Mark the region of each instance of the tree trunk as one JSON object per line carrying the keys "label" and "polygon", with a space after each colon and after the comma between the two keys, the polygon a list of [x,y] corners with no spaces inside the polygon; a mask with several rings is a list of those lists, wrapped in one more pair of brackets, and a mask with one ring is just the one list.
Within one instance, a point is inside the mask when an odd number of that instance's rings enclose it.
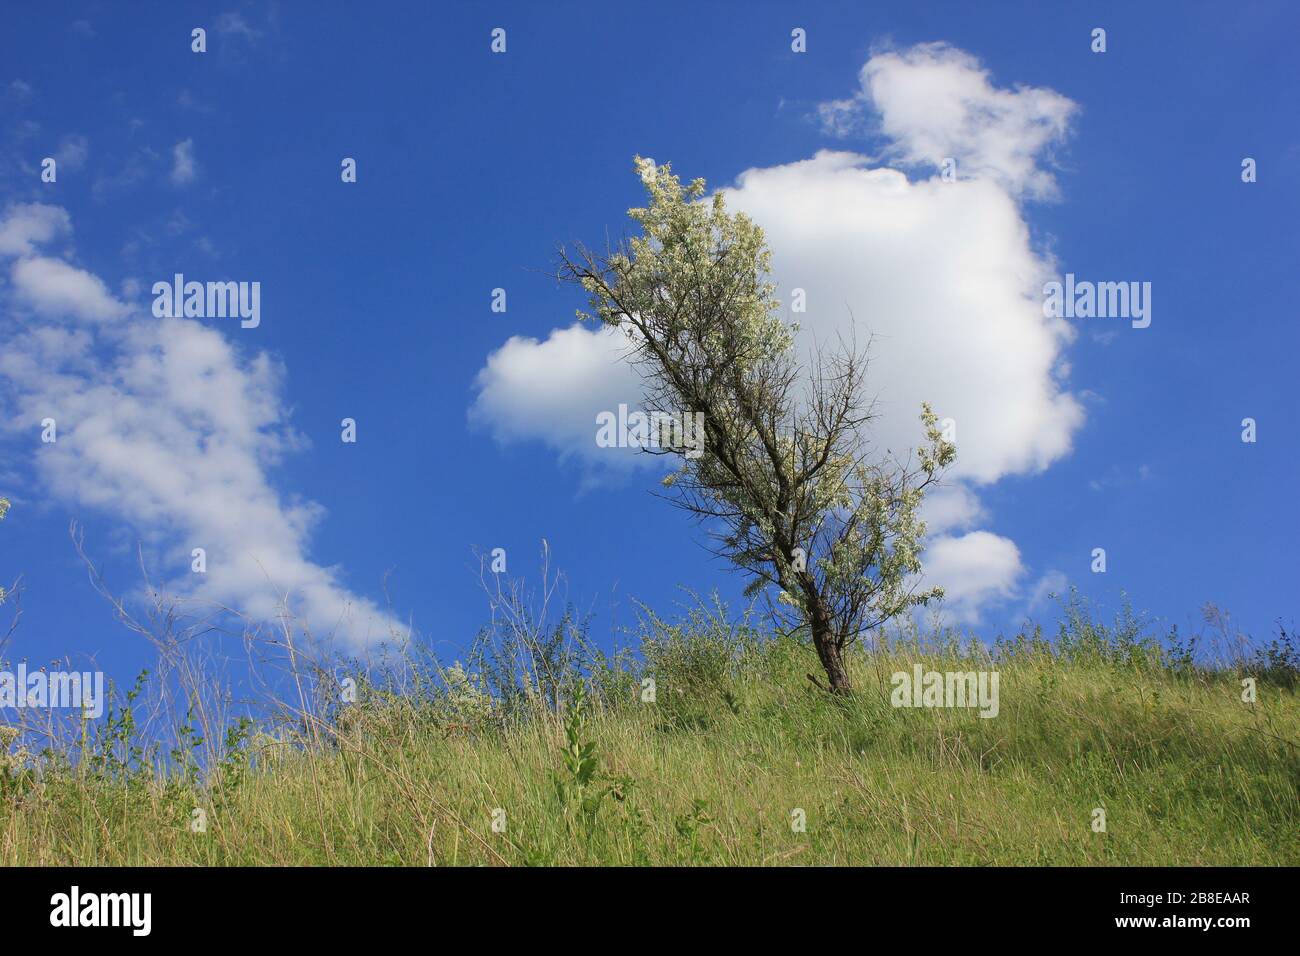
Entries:
{"label": "tree trunk", "polygon": [[837,641],[828,622],[823,614],[819,612],[812,615],[811,628],[813,643],[827,676],[830,691],[837,695],[846,696],[852,693],[852,687],[843,659],[843,650]]}

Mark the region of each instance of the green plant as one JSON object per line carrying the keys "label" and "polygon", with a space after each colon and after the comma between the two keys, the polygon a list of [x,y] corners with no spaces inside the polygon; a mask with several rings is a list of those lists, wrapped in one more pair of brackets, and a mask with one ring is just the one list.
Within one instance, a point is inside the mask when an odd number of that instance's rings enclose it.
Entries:
{"label": "green plant", "polygon": [[103,722],[96,730],[89,752],[82,755],[89,773],[106,779],[125,783],[142,782],[147,778],[149,771],[145,745],[137,736],[138,729],[134,705],[144,690],[150,672],[147,668],[140,672],[131,688],[127,691],[122,702],[118,703],[113,684],[109,682],[108,701]]}
{"label": "green plant", "polygon": [[691,808],[687,813],[677,816],[674,820],[674,828],[679,838],[687,845],[689,859],[694,862],[699,862],[702,857],[699,837],[701,828],[710,825],[713,821],[708,812],[707,801],[696,797],[692,802]]}
{"label": "green plant", "polygon": [[232,726],[226,727],[223,750],[216,771],[216,785],[224,798],[240,785],[248,771],[250,759],[248,744],[254,728],[253,720],[243,715]]}
{"label": "green plant", "polygon": [[1272,682],[1282,686],[1293,688],[1300,684],[1300,638],[1293,627],[1289,632],[1280,620],[1276,622],[1279,634],[1266,645],[1257,649],[1248,670],[1259,673]]}
{"label": "green plant", "polygon": [[562,753],[563,774],[557,774],[554,778],[556,792],[567,813],[574,809],[587,826],[591,825],[605,797],[612,792],[613,787],[606,783],[602,786],[598,776],[598,761],[595,742],[583,739],[587,698],[583,685],[577,684],[574,688],[566,712],[563,725],[565,744]]}

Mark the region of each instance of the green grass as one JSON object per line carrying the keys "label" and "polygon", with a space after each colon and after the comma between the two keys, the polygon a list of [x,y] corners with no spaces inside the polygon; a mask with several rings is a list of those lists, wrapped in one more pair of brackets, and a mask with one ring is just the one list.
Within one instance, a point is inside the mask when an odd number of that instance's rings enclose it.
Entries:
{"label": "green grass", "polygon": [[[53,755],[10,762],[0,800],[0,862],[21,865],[1009,865],[1295,865],[1300,862],[1300,706],[1291,666],[1202,668],[1119,630],[1072,619],[1052,646],[1031,634],[972,657],[952,641],[940,646],[912,643],[851,655],[855,697],[834,700],[806,680],[817,659],[803,646],[697,615],[676,625],[650,619],[639,659],[592,656],[534,694],[488,702],[482,681],[454,679],[405,695],[364,689],[358,702],[323,714],[316,732],[230,733],[220,765],[202,776],[152,765],[124,738],[101,745],[124,761]],[[919,661],[933,671],[996,669],[1000,676],[1000,714],[983,720],[975,710],[893,708],[889,677]],[[1241,678],[1257,675],[1258,702],[1243,704]],[[642,702],[639,682],[652,674],[657,700]],[[567,705],[545,707],[546,687],[558,688]],[[207,813],[206,832],[191,832],[191,811]],[[1097,807],[1105,812],[1105,833],[1092,828]],[[492,829],[497,810],[504,810],[504,833]],[[805,830],[792,828],[794,811],[803,811]],[[573,705],[579,681],[588,699]]]}

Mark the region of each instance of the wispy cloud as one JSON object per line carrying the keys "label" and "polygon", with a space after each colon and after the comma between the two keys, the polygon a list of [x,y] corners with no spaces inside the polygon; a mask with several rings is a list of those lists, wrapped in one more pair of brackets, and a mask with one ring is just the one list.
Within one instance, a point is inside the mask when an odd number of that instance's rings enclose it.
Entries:
{"label": "wispy cloud", "polygon": [[71,135],[62,139],[54,156],[61,170],[77,170],[84,166],[88,155],[88,142],[85,136]]}
{"label": "wispy cloud", "polygon": [[[101,279],[66,259],[39,254],[38,247],[71,232],[68,213],[54,206],[34,204],[11,207],[0,221],[0,254],[12,259],[9,287],[0,298],[0,326],[6,346],[0,353],[0,436],[31,465],[49,496],[72,507],[96,509],[125,524],[161,550],[174,573],[174,590],[229,607],[261,621],[275,618],[282,599],[317,638],[332,637],[354,648],[400,639],[404,629],[372,601],[356,596],[343,585],[339,569],[314,563],[307,554],[311,530],[324,514],[322,506],[279,493],[271,481],[271,468],[304,442],[289,426],[283,399],[284,368],[268,354],[240,349],[220,331],[191,319],[155,319],[148,308],[117,299]],[[57,442],[44,445],[34,438],[45,418],[56,420]],[[206,549],[207,574],[188,574],[192,548]]]}
{"label": "wispy cloud", "polygon": [[25,104],[33,98],[34,90],[30,84],[21,79],[14,79],[5,86],[0,97],[8,106],[15,107]]}
{"label": "wispy cloud", "polygon": [[175,185],[184,186],[194,181],[197,175],[197,165],[194,154],[193,139],[187,139],[176,144],[172,150],[172,161],[171,180]]}
{"label": "wispy cloud", "polygon": [[1068,577],[1062,572],[1054,569],[1048,571],[1041,576],[1030,592],[1026,608],[1026,613],[1031,614],[1043,609],[1053,597],[1058,597],[1064,594],[1069,585]]}
{"label": "wispy cloud", "polygon": [[231,37],[240,37],[250,40],[255,40],[261,35],[260,31],[253,28],[247,21],[242,14],[236,11],[229,11],[218,15],[214,24],[216,31],[219,35]]}

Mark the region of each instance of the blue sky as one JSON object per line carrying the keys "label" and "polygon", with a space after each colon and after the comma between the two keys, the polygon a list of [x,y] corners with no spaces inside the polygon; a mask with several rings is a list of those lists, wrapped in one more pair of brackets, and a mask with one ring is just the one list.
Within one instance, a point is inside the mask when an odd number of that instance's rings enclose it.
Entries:
{"label": "blue sky", "polygon": [[[543,537],[602,641],[634,619],[633,598],[665,609],[683,586],[737,597],[742,581],[706,553],[699,528],[652,494],[659,471],[594,444],[594,414],[635,393],[597,330],[571,329],[581,296],[549,279],[557,244],[622,236],[642,193],[630,160],[638,153],[723,189],[769,231],[779,286],[808,289],[808,327],[826,334],[846,319],[878,334],[885,438],[906,442],[919,395],[956,421],[959,465],[943,509],[933,512],[932,576],[955,596],[945,616],[988,636],[1055,613],[1042,594],[1069,584],[1111,609],[1125,590],[1138,608],[1185,629],[1212,600],[1258,637],[1296,613],[1296,286],[1300,92],[1291,45],[1300,17],[1284,3],[1141,5],[975,5],[608,4],[150,5],[127,15],[93,3],[7,10],[0,51],[0,314],[6,345],[0,364],[0,491],[15,503],[0,531],[0,578],[24,578],[23,616],[10,657],[92,656],[121,679],[150,658],[94,593],[66,532],[75,519],[115,591],[138,589],[137,545],[157,582],[259,614],[267,594],[248,560],[291,589],[317,624],[349,604],[343,647],[364,643],[390,614],[453,657],[486,618],[473,549],[506,548],[510,573],[534,575]],[[261,324],[253,330],[221,317],[164,322],[151,315],[151,285],[173,277],[261,282]],[[1041,314],[1041,279],[1069,272],[1081,280],[1151,282],[1150,327],[1119,318],[1051,321]],[[190,548],[205,545],[212,565],[203,581],[188,572]],[[59,442],[41,444],[44,409],[59,420]],[[943,183],[938,160],[956,158],[957,182]],[[342,418],[357,420],[357,443],[339,440]],[[207,53],[191,52],[192,28],[207,29]],[[357,183],[341,182],[342,158],[357,159]],[[57,158],[57,182],[41,182],[43,158]],[[1256,159],[1258,182],[1242,183],[1242,158]],[[1090,572],[1095,547],[1106,548],[1107,573]],[[1106,52],[1091,52],[1093,28],[1106,29]],[[506,52],[489,50],[495,27],[506,29]],[[507,291],[506,313],[490,310],[494,288]],[[1245,417],[1257,421],[1257,442],[1240,440]],[[806,30],[806,52],[791,51],[792,29]]]}

